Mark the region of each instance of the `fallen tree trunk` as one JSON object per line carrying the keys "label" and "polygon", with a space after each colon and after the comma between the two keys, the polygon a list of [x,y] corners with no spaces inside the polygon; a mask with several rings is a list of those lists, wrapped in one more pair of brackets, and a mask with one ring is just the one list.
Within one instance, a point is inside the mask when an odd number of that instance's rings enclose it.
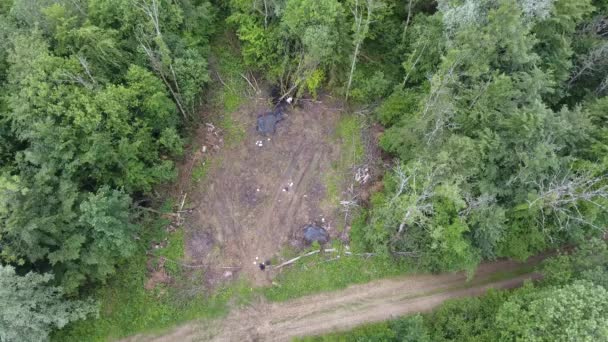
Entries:
{"label": "fallen tree trunk", "polygon": [[[279,269],[285,266],[292,264],[298,260],[302,258],[320,253],[322,251],[326,253],[334,252],[338,252],[338,250],[334,248],[319,250],[312,251],[307,253],[289,260],[282,263],[274,268]],[[347,251],[343,251],[344,255],[351,256],[351,255],[368,257],[377,255],[375,254],[377,253],[354,253]]]}
{"label": "fallen tree trunk", "polygon": [[[323,249],[312,251],[289,260],[282,263],[273,269],[279,269],[292,264],[302,258],[320,253],[321,252],[328,253],[335,252],[333,253],[340,252],[334,248],[328,249]],[[368,252],[364,253],[355,253],[348,251],[343,251],[342,254],[346,256],[361,256],[366,258],[377,255],[377,253],[372,253]],[[418,253],[414,252],[392,252],[392,254],[402,256],[415,257],[419,257]]]}

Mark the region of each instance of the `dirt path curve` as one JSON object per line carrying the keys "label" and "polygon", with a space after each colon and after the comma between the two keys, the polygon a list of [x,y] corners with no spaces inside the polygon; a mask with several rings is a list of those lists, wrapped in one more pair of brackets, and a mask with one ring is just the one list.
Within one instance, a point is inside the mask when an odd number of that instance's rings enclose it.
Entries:
{"label": "dirt path curve", "polygon": [[540,276],[535,273],[524,273],[544,257],[536,257],[523,264],[510,261],[500,261],[481,265],[472,280],[467,282],[465,274],[461,273],[434,275],[422,275],[375,281],[366,284],[352,286],[344,290],[315,295],[280,303],[269,303],[262,301],[241,309],[235,310],[222,322],[208,323],[190,323],[180,327],[162,336],[155,337],[143,336],[132,338],[128,341],[154,341],[158,342],[171,341],[287,341],[295,337],[320,334],[340,330],[347,330],[362,324],[381,321],[404,315],[432,310],[448,299],[480,295],[492,288],[511,288],[519,286],[527,279],[535,279]]}

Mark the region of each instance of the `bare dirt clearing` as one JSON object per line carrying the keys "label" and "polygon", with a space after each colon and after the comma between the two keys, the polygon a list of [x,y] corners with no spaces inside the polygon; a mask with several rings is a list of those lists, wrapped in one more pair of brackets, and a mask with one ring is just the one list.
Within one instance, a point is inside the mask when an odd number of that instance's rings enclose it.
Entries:
{"label": "bare dirt clearing", "polygon": [[[367,284],[352,286],[342,291],[321,294],[281,303],[269,303],[261,301],[244,308],[235,310],[224,321],[213,323],[203,322],[184,325],[163,336],[158,337],[140,336],[129,339],[129,341],[252,341],[287,341],[294,337],[319,334],[340,330],[346,330],[361,324],[386,320],[404,315],[431,310],[447,300],[457,298],[482,294],[491,288],[511,288],[520,286],[525,280],[539,278],[537,273],[516,274],[527,271],[544,257],[534,257],[525,264],[521,264],[511,261],[500,261],[481,265],[473,279],[467,283],[465,274],[461,273],[436,275],[423,275],[376,281]],[[504,280],[511,273],[513,278]]]}
{"label": "bare dirt clearing", "polygon": [[[193,186],[188,192],[189,206],[194,209],[186,218],[185,226],[186,238],[186,263],[205,264],[204,278],[211,287],[240,275],[257,286],[270,284],[271,271],[260,271],[258,264],[274,257],[285,246],[297,244],[299,231],[309,222],[322,222],[330,231],[335,209],[328,205],[322,205],[325,192],[322,176],[331,168],[332,161],[339,155],[339,145],[334,138],[334,132],[341,109],[327,101],[323,102],[309,101],[303,102],[301,106],[288,111],[288,117],[279,123],[275,134],[263,137],[255,131],[257,116],[269,110],[268,102],[261,99],[248,104],[232,115],[232,120],[244,132],[237,143],[227,145],[217,154],[210,159],[210,166],[203,181]],[[213,146],[206,146],[207,151],[213,151]]]}

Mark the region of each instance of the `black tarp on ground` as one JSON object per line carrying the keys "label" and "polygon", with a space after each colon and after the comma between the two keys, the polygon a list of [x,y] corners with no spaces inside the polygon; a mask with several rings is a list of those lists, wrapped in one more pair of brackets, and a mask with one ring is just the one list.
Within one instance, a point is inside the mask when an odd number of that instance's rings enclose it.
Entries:
{"label": "black tarp on ground", "polygon": [[304,229],[304,238],[306,242],[310,243],[317,242],[321,244],[324,244],[328,242],[330,238],[328,232],[324,228],[317,226],[313,224],[308,224]]}
{"label": "black tarp on ground", "polygon": [[275,133],[276,129],[276,124],[284,118],[283,112],[269,112],[264,114],[257,119],[257,131],[262,134],[270,134]]}
{"label": "black tarp on ground", "polygon": [[265,113],[257,118],[257,131],[263,135],[275,133],[277,123],[285,118],[286,116],[285,112],[289,109],[292,100],[290,97],[288,100],[282,101],[276,104],[273,111]]}

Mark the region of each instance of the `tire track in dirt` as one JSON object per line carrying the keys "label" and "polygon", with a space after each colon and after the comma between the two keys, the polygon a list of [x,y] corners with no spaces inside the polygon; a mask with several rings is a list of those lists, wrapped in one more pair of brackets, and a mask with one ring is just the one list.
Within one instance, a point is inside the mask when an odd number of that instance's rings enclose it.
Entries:
{"label": "tire track in dirt", "polygon": [[[294,191],[298,191],[303,186],[308,185],[304,181],[306,177],[312,170],[316,170],[319,166],[320,153],[314,153],[306,162],[303,167],[300,168],[295,177],[293,188]],[[287,210],[283,210],[283,215],[279,219],[279,224],[285,224],[287,219],[294,216],[294,212],[301,208],[302,197],[292,195],[289,202],[287,206]]]}
{"label": "tire track in dirt", "polygon": [[255,131],[256,115],[268,111],[267,102],[251,102],[230,115],[244,130],[241,142],[222,148],[221,154],[213,157],[204,180],[189,189],[188,197],[196,208],[193,215],[187,217],[185,225],[186,237],[186,262],[205,265],[205,281],[210,287],[242,277],[255,286],[271,285],[272,273],[259,270],[258,263],[280,256],[282,249],[287,246],[298,248],[304,243],[298,234],[305,225],[322,217],[331,223],[338,204],[327,205],[321,202],[324,195],[323,175],[330,171],[331,165],[330,161],[338,155],[340,147],[332,135],[339,118],[339,110],[329,109],[324,103],[307,103],[290,110],[288,117],[280,123],[276,133],[270,136],[262,136]]}
{"label": "tire track in dirt", "polygon": [[[263,300],[246,307],[233,310],[225,320],[213,322],[193,322],[177,328],[163,336],[153,337],[140,336],[128,340],[131,341],[219,341],[287,341],[295,337],[322,334],[327,332],[351,329],[362,324],[383,321],[410,314],[430,311],[450,299],[481,295],[491,288],[504,289],[518,287],[526,280],[537,279],[541,276],[535,273],[525,273],[542,260],[545,256],[537,256],[522,264],[512,261],[500,261],[482,264],[473,278],[468,281],[464,272],[434,275],[419,275],[375,281],[365,284],[352,286],[343,290],[304,297],[286,302],[270,303]],[[503,279],[510,273],[515,274],[509,279]]]}

